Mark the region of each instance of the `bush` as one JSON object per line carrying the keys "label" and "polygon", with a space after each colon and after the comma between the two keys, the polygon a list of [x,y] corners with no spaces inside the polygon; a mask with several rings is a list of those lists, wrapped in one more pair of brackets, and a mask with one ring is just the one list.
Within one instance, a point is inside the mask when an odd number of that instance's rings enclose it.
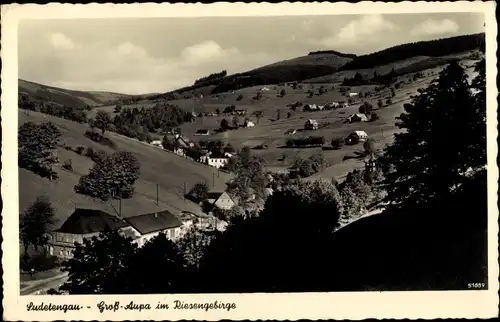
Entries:
{"label": "bush", "polygon": [[70,159],[66,159],[68,160],[65,160],[62,166],[65,169],[69,171],[72,171],[73,170],[72,165],[72,160]]}
{"label": "bush", "polygon": [[101,134],[95,131],[91,130],[87,130],[84,135],[86,137],[90,139],[95,142],[114,148],[116,147],[116,145],[113,141],[108,138],[105,137]]}
{"label": "bush", "polygon": [[331,142],[332,148],[337,149],[341,149],[345,142],[343,138],[333,138]]}
{"label": "bush", "polygon": [[230,128],[229,123],[227,120],[228,119],[223,119],[220,124],[220,126],[221,130],[225,131],[229,129]]}
{"label": "bush", "polygon": [[108,155],[106,152],[102,151],[94,151],[91,157],[90,157],[92,161],[97,162],[95,163],[102,161],[109,156]]}
{"label": "bush", "polygon": [[287,147],[294,147],[301,148],[313,146],[319,146],[324,145],[325,141],[324,137],[320,136],[309,136],[309,137],[293,139],[287,139],[286,143]]}
{"label": "bush", "polygon": [[94,154],[94,149],[92,147],[88,147],[87,150],[86,150],[84,155],[92,159]]}
{"label": "bush", "polygon": [[81,145],[77,145],[74,151],[78,154],[81,155],[83,155],[85,150],[85,146]]}
{"label": "bush", "polygon": [[375,113],[371,113],[370,119],[370,123],[371,122],[375,121],[379,119],[379,116]]}
{"label": "bush", "polygon": [[372,112],[373,108],[373,107],[370,103],[366,102],[364,102],[359,108],[359,112],[364,114],[368,114]]}
{"label": "bush", "polygon": [[239,97],[236,98],[236,101],[241,101],[243,99],[243,95],[241,94],[237,96]]}
{"label": "bush", "polygon": [[34,255],[26,260],[21,260],[21,270],[26,271],[31,271],[32,268],[35,271],[47,271],[59,267],[60,263],[59,259],[55,256],[41,254],[37,255]]}

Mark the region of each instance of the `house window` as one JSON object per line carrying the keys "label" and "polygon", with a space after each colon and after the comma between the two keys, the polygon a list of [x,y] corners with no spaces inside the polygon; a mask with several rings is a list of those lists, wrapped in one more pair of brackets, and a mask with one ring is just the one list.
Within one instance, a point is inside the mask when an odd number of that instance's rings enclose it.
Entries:
{"label": "house window", "polygon": [[55,235],[58,237],[56,237],[57,241],[62,242],[63,240],[63,236],[60,234]]}

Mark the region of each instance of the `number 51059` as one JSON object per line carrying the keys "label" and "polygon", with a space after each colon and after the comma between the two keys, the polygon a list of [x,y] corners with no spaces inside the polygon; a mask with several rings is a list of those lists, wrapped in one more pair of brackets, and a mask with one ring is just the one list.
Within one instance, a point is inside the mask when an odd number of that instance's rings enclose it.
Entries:
{"label": "number 51059", "polygon": [[468,288],[471,289],[480,289],[485,287],[485,283],[468,283]]}

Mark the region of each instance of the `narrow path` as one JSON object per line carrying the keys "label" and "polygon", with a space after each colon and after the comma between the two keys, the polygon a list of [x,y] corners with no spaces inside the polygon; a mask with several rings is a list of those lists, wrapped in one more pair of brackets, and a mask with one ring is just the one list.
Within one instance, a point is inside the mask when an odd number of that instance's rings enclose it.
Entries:
{"label": "narrow path", "polygon": [[28,286],[20,290],[20,295],[31,295],[41,291],[47,290],[51,288],[57,288],[66,281],[69,273],[65,272],[58,275],[42,280],[35,281],[31,282]]}

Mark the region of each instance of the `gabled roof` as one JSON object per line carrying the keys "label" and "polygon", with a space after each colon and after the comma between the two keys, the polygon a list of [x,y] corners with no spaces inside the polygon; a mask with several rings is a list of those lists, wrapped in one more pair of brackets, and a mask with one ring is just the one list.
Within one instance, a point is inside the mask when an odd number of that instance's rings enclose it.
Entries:
{"label": "gabled roof", "polygon": [[123,220],[115,216],[113,216],[101,210],[93,209],[87,209],[77,208],[69,217],[57,231],[58,232],[76,234],[85,234],[101,232],[109,230],[116,230],[120,228],[128,226],[128,224]]}
{"label": "gabled roof", "polygon": [[366,136],[367,136],[367,133],[364,131],[355,131],[352,133],[350,134],[355,134],[359,136],[359,137]]}
{"label": "gabled roof", "polygon": [[207,195],[207,199],[213,199],[217,200],[224,192],[208,192]]}
{"label": "gabled roof", "polygon": [[126,223],[127,222],[142,235],[166,229],[179,227],[183,224],[178,218],[168,211],[166,210],[163,211],[139,215],[125,218]]}
{"label": "gabled roof", "polygon": [[213,159],[216,158],[228,158],[228,156],[224,153],[220,151],[216,150],[212,152],[209,157]]}

